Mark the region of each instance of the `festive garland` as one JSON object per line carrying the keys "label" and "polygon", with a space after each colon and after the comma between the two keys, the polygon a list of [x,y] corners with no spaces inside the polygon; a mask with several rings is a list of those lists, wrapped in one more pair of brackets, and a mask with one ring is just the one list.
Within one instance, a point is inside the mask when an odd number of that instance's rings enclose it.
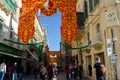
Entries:
{"label": "festive garland", "polygon": [[40,43],[42,47],[44,43],[45,42],[36,43],[32,44],[34,43],[23,44],[25,43],[16,42],[11,40],[5,39],[3,40],[5,41],[12,42],[13,43],[21,45],[40,45]]}
{"label": "festive garland", "polygon": [[73,48],[68,46],[60,42],[60,45],[62,45],[66,48],[69,49],[80,49],[87,48],[89,46],[87,45],[81,47],[75,48]]}

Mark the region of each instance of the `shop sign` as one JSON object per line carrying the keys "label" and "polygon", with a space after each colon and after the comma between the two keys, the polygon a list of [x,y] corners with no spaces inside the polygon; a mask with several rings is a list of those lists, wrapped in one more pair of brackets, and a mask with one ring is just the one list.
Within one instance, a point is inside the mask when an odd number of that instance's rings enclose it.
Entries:
{"label": "shop sign", "polygon": [[19,50],[11,47],[2,43],[0,43],[0,51],[3,52],[8,53],[6,54],[11,54],[19,56],[22,56],[22,51]]}

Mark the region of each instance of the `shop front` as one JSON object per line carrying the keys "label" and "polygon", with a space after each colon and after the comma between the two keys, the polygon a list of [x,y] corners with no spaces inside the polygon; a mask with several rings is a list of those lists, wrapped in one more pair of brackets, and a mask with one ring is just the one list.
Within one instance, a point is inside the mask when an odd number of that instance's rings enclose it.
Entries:
{"label": "shop front", "polygon": [[18,50],[18,49],[12,47],[2,43],[0,43],[0,64],[2,60],[3,61],[4,60],[5,61],[7,65],[13,65],[14,62],[18,62],[18,64],[21,64],[23,58],[24,59],[26,58],[22,55],[23,51],[22,50]]}

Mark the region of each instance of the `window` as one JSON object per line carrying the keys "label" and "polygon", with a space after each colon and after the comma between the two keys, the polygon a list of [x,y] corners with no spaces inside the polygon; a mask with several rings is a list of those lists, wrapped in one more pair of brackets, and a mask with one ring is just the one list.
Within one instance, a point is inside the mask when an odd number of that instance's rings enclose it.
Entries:
{"label": "window", "polygon": [[0,20],[0,36],[1,36],[3,24],[3,20],[1,18]]}
{"label": "window", "polygon": [[10,37],[11,41],[13,37],[13,34],[11,30],[10,32]]}
{"label": "window", "polygon": [[91,0],[89,0],[89,3],[90,13],[93,9],[93,1]]}
{"label": "window", "polygon": [[[20,39],[18,37],[17,42],[20,43]],[[20,47],[19,43],[18,45],[17,43],[17,47]]]}
{"label": "window", "polygon": [[90,12],[92,12],[94,8],[99,2],[99,0],[89,0],[89,6]]}
{"label": "window", "polygon": [[90,33],[87,33],[87,35],[88,45],[92,44],[91,43],[90,37]]}
{"label": "window", "polygon": [[87,38],[89,42],[90,39],[90,33],[87,33]]}
{"label": "window", "polygon": [[84,5],[85,9],[84,7],[85,10],[85,18],[89,17],[88,16],[88,8],[87,1],[84,2],[85,6]]}
{"label": "window", "polygon": [[96,29],[97,33],[100,33],[100,24],[98,23],[96,27],[97,31]]}
{"label": "window", "polygon": [[99,0],[94,0],[94,8],[99,2]]}

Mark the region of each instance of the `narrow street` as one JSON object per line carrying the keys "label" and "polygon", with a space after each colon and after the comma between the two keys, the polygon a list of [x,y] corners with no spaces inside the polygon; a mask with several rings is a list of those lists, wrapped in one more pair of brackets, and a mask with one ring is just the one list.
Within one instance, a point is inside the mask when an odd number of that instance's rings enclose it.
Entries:
{"label": "narrow street", "polygon": [[47,80],[52,78],[52,80],[93,80],[99,79],[110,80],[120,80],[120,22],[120,0],[0,0],[0,80],[43,80]]}
{"label": "narrow street", "polygon": [[[33,75],[28,75],[26,76],[25,76],[23,80],[41,80],[39,79],[35,79]],[[57,77],[57,80],[66,80],[65,74],[64,73],[60,73]],[[91,79],[85,78],[82,80],[89,80]],[[78,80],[79,80],[79,79],[78,78]]]}

